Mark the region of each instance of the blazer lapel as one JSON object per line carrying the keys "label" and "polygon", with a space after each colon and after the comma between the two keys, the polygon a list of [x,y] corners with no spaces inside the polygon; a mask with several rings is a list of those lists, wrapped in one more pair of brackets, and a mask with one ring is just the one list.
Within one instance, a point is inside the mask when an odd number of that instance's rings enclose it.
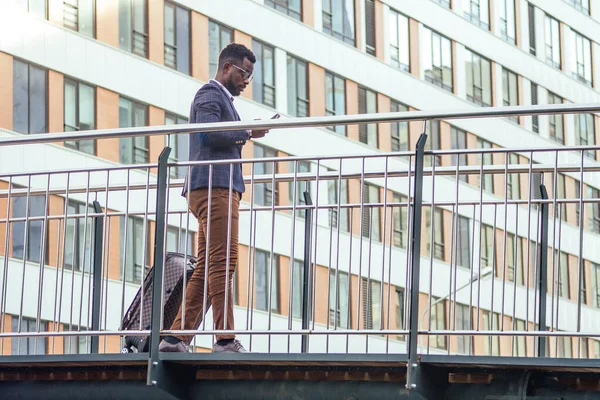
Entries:
{"label": "blazer lapel", "polygon": [[210,82],[212,85],[217,87],[225,98],[225,100],[229,106],[230,109],[237,121],[240,121],[241,119],[238,113],[228,95],[219,84],[211,82],[210,80]]}

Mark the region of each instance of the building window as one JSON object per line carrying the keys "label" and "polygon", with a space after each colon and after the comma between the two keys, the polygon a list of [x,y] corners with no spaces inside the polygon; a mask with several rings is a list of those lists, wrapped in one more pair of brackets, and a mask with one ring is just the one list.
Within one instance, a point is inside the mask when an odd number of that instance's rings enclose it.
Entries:
{"label": "building window", "polygon": [[[85,354],[90,353],[90,342],[86,336],[64,336],[64,354]],[[88,330],[84,327],[79,327],[75,325],[70,325],[68,331],[75,332],[79,332]]]}
{"label": "building window", "polygon": [[[270,182],[266,183],[255,183],[254,190],[254,203],[261,206],[269,206],[278,204],[278,199],[277,184],[274,185]],[[275,162],[258,162],[254,164],[254,176],[264,175],[270,178],[273,177],[274,171],[276,174],[276,167]],[[277,153],[275,150],[255,144],[254,147],[254,158],[273,158],[277,157]]]}
{"label": "building window", "polygon": [[[363,87],[359,87],[358,92],[358,114],[373,114],[377,113],[377,94],[374,92]],[[373,148],[378,148],[378,124],[360,124],[359,129],[359,141]]]}
{"label": "building window", "polygon": [[[503,95],[503,106],[515,106],[519,105],[518,96],[518,79],[516,74],[504,68],[502,69]],[[516,123],[520,122],[518,116],[507,117],[508,119]]]}
{"label": "building window", "polygon": [[557,336],[558,346],[558,357],[561,358],[572,358],[572,342],[571,337],[565,336],[559,336],[558,338]]}
{"label": "building window", "polygon": [[[95,121],[95,88],[72,79],[64,78],[64,132],[84,130],[93,130],[96,128]],[[87,140],[65,141],[65,146],[93,155],[96,155],[96,142],[93,140]]]}
{"label": "building window", "polygon": [[119,0],[119,38],[120,48],[145,58],[148,58],[148,33],[147,10],[147,0]]}
{"label": "building window", "polygon": [[[38,336],[36,337],[13,337],[11,341],[11,355],[35,355],[46,354],[47,348],[47,338]],[[46,332],[47,330],[46,322],[40,321],[38,331],[37,320],[23,317],[19,328],[19,316],[12,316],[11,323],[12,332],[18,333],[29,332]]]}
{"label": "building window", "polygon": [[[400,288],[396,287],[395,289],[396,297],[396,329],[404,329],[405,325],[405,293],[404,288]],[[404,335],[398,335],[398,339],[401,341]]]}
{"label": "building window", "polygon": [[[440,331],[446,329],[446,306],[445,301],[441,301],[441,302],[433,306],[430,311],[431,316],[430,323],[430,331]],[[430,335],[430,344],[434,347],[441,349],[446,349],[446,337],[442,335]],[[432,297],[431,300],[431,304],[438,300],[438,298]]]}
{"label": "building window", "polygon": [[[64,262],[64,267],[77,271],[91,272],[94,224],[94,217],[89,217],[85,218],[86,210],[85,204],[69,201],[67,215],[70,216],[79,215],[82,217],[71,217],[67,218],[66,228]],[[88,215],[95,212],[92,206],[88,206],[87,211]]]}
{"label": "building window", "polygon": [[[328,200],[330,205],[336,205],[340,204],[343,205],[348,203],[348,183],[347,179],[342,179],[340,188],[340,180],[336,179],[331,179],[327,181],[328,191]],[[339,227],[340,230],[348,232],[349,231],[348,222],[348,209],[346,208],[340,207],[339,225],[338,222],[338,211],[337,207],[329,208],[329,215],[330,225],[334,228]]]}
{"label": "building window", "polygon": [[257,250],[255,255],[256,261],[255,265],[256,271],[255,281],[256,299],[256,309],[269,312],[269,307],[272,312],[279,313],[279,257],[275,253],[271,261],[270,253],[265,251]]}
{"label": "building window", "polygon": [[[593,232],[600,233],[600,203],[594,202],[596,203],[588,203],[588,207],[590,208],[590,212],[587,214],[590,216],[589,225],[589,229]],[[588,199],[596,199],[600,198],[600,191],[587,185]]]}
{"label": "building window", "polygon": [[[591,146],[595,145],[595,139],[594,116],[593,114],[574,114],[575,126],[575,139],[576,145],[587,146]],[[590,158],[595,159],[595,150],[586,150],[585,155]]]}
{"label": "building window", "polygon": [[348,329],[350,328],[349,319],[349,293],[350,288],[349,277],[347,273],[339,271],[337,271],[337,282],[336,279],[336,270],[330,268],[329,283],[329,325],[332,326]]}
{"label": "building window", "polygon": [[529,43],[529,53],[535,56],[537,52],[536,38],[535,17],[535,7],[531,3],[527,3],[528,5],[528,21]]}
{"label": "building window", "polygon": [[362,303],[364,319],[363,322],[363,328],[368,329],[377,330],[382,328],[381,321],[381,313],[382,309],[381,296],[381,283],[373,280],[369,280],[365,278],[362,278]]}
{"label": "building window", "polygon": [[121,249],[120,254],[121,278],[130,283],[136,284],[140,284],[150,269],[149,262],[149,226],[146,226],[146,231],[144,231],[145,222],[141,218],[127,217],[120,217],[120,228],[121,238],[120,243]]}
{"label": "building window", "polygon": [[365,37],[366,53],[375,56],[376,54],[376,38],[375,15],[376,14],[375,7],[375,0],[365,0]]}
{"label": "building window", "polygon": [[[498,356],[500,353],[500,340],[499,336],[495,335],[484,335],[484,355]],[[483,321],[483,330],[498,331],[499,329],[499,313],[493,313],[490,319],[490,311],[482,311]]]}
{"label": "building window", "polygon": [[450,0],[432,0],[435,2],[441,5],[446,8],[450,8]]}
{"label": "building window", "polygon": [[[553,140],[558,142],[565,145],[564,132],[564,120],[562,115],[558,114],[548,115],[549,121],[549,137]],[[554,93],[548,92],[548,104],[563,104],[563,99]]]}
{"label": "building window", "polygon": [[95,34],[95,29],[94,25],[95,21],[95,0],[63,0],[63,25],[67,28],[77,31],[82,34],[89,37],[94,38]]}
{"label": "building window", "polygon": [[[600,308],[600,265],[595,263],[591,263],[592,276],[593,282],[593,304],[595,308]],[[600,357],[600,354],[597,355]]]}
{"label": "building window", "polygon": [[438,34],[424,27],[423,31],[424,39],[423,60],[423,66],[425,73],[425,80],[433,84],[451,92],[453,91],[452,47],[449,39]]}
{"label": "building window", "polygon": [[304,272],[304,262],[301,260],[293,260],[293,276],[292,299],[292,316],[295,318],[302,318],[303,304],[303,294]]}
{"label": "building window", "polygon": [[568,257],[567,253],[560,251],[558,259],[558,276],[557,289],[559,296],[560,296],[566,299],[570,299],[569,286],[569,268]]}
{"label": "building window", "polygon": [[407,244],[408,240],[408,214],[407,197],[397,194],[393,194],[393,203],[404,203],[401,205],[393,207],[393,245],[401,248],[406,249]]}
{"label": "building window", "polygon": [[[520,173],[509,173],[507,183],[507,199],[511,199],[516,200],[520,199]],[[515,166],[519,164],[519,156],[516,154],[509,154],[509,166],[515,165]]]}
{"label": "building window", "polygon": [[[165,136],[166,146],[171,147],[171,152],[169,156],[169,163],[172,163],[189,161],[189,134],[172,134]],[[186,124],[188,123],[188,119],[177,115],[167,113],[165,116],[165,125]],[[178,167],[170,167],[170,174],[171,178],[180,179],[184,178],[187,172],[188,167],[184,166]]]}
{"label": "building window", "polygon": [[516,38],[515,8],[515,4],[514,0],[502,0],[500,11],[500,36],[506,41],[512,44],[516,44]]}
{"label": "building window", "polygon": [[[392,122],[391,125],[391,145],[392,151],[409,151],[409,122]],[[392,99],[391,104],[391,112],[405,112],[409,110],[407,106],[396,101]]]}
{"label": "building window", "polygon": [[[451,129],[451,145],[452,149],[467,149],[466,131],[452,126]],[[451,155],[451,161],[453,166],[459,167],[468,165],[467,157],[468,156],[464,153],[455,154],[457,153]],[[467,182],[468,178],[467,174],[463,174],[458,177],[459,181]]]}
{"label": "building window", "polygon": [[466,19],[479,26],[484,29],[489,30],[490,25],[489,22],[489,0],[465,0],[463,3],[464,11],[464,15]]}
{"label": "building window", "polygon": [[[19,196],[13,198],[12,211],[12,218],[26,218],[27,221],[12,222],[12,258],[24,259],[30,262],[40,263],[43,257],[45,260],[47,245],[47,241],[43,240],[46,230],[44,220],[29,220],[29,218],[36,217],[42,217],[46,215],[46,197],[38,195],[32,196]],[[42,249],[43,242],[46,242],[44,248]]]}
{"label": "building window", "polygon": [[[425,151],[436,151],[441,149],[441,138],[440,121],[434,120],[436,121],[429,121],[426,125],[426,132],[428,139],[425,144]],[[431,167],[434,163],[436,167],[441,165],[441,155],[436,154],[434,155],[426,156],[424,160],[425,166]]]}
{"label": "building window", "polygon": [[287,55],[287,84],[288,106],[288,114],[297,117],[305,117],[309,116],[309,102],[308,79],[308,72],[307,63],[294,57]]}
{"label": "building window", "polygon": [[252,49],[256,57],[256,61],[254,70],[253,89],[253,100],[274,108],[275,106],[275,84],[274,51],[273,47],[254,40],[253,41]]}
{"label": "building window", "polygon": [[[565,177],[563,174],[557,173],[556,178],[556,187],[554,195],[555,199],[566,199],[566,188]],[[558,209],[556,212],[560,212],[560,217],[562,221],[567,221],[566,208],[566,204],[558,203],[556,207]]]}
{"label": "building window", "polygon": [[494,266],[495,259],[494,258],[495,255],[494,250],[494,231],[493,227],[482,223],[481,230],[480,253],[480,267],[482,270],[487,267],[491,267]]}
{"label": "building window", "polygon": [[590,15],[590,0],[566,0],[570,5],[574,7],[581,12],[585,14]]}
{"label": "building window", "polygon": [[265,0],[265,5],[283,13],[288,15],[293,18],[300,21],[302,20],[302,0]]}
{"label": "building window", "polygon": [[184,8],[169,2],[165,2],[164,7],[164,61],[165,65],[185,74],[190,74],[190,11]]}
{"label": "building window", "polygon": [[213,21],[209,21],[209,75],[211,78],[215,76],[218,69],[218,61],[221,50],[233,41],[233,33],[231,29]]}
{"label": "building window", "polygon": [[[297,179],[295,190],[293,181],[289,183],[289,199],[290,203],[298,205],[306,205],[304,194],[305,191],[312,195],[311,184],[311,180],[301,180]],[[309,161],[295,161],[290,163],[290,173],[300,174],[305,175],[311,171],[311,166]],[[303,217],[305,213],[304,210],[296,210],[296,216]],[[295,191],[295,201],[294,198],[294,189]]]}
{"label": "building window", "polygon": [[[467,331],[472,329],[471,324],[471,310],[468,305],[456,304],[456,322],[455,329]],[[473,343],[472,336],[460,335],[457,338],[457,352],[461,354],[473,354]]]}
{"label": "building window", "polygon": [[546,56],[546,62],[552,66],[556,68],[561,69],[561,50],[560,29],[558,20],[557,20],[547,15],[545,17],[545,34]]}
{"label": "building window", "polygon": [[435,221],[432,227],[431,214],[431,210],[426,208],[426,227],[428,239],[427,242],[427,254],[430,255],[431,253],[431,243],[430,239],[432,230],[432,228],[434,232],[433,237],[434,248],[433,246],[433,257],[440,260],[444,260],[445,251],[444,246],[444,232],[443,213],[442,209],[435,208],[434,215]]}
{"label": "building window", "polygon": [[[534,105],[538,105],[538,85],[532,82],[531,83],[531,104]],[[539,134],[539,115],[534,115],[536,116],[532,116],[532,131]]]}
{"label": "building window", "polygon": [[380,241],[380,206],[367,207],[366,204],[373,203],[380,203],[380,192],[378,186],[363,183],[363,204],[365,204],[362,215],[362,233],[363,237],[368,237],[374,239],[372,240]]}
{"label": "building window", "polygon": [[391,65],[405,71],[409,71],[410,64],[409,31],[409,21],[407,17],[393,10],[390,10],[389,19],[390,51]]}
{"label": "building window", "polygon": [[456,247],[456,265],[468,268],[471,268],[471,255],[470,249],[471,243],[470,238],[469,219],[462,216],[458,216],[458,227]]}
{"label": "building window", "polygon": [[466,50],[466,71],[467,93],[467,99],[475,104],[483,106],[492,106],[491,62],[490,61],[476,53]]}
{"label": "building window", "polygon": [[[526,342],[526,337],[522,335],[518,335],[514,340],[514,344],[516,352],[513,355],[520,357],[524,357],[527,355]],[[524,320],[520,320],[516,319],[516,330],[519,332],[526,332],[526,325]]]}
{"label": "building window", "polygon": [[28,12],[33,15],[40,18],[47,19],[47,0],[13,0],[13,2],[23,10]]}
{"label": "building window", "polygon": [[507,279],[512,282],[514,282],[516,277],[516,283],[522,285],[523,283],[523,269],[522,246],[520,238],[515,239],[515,234],[507,233],[506,253],[507,269]]}
{"label": "building window", "polygon": [[339,40],[343,41],[354,46],[355,42],[355,31],[354,0],[323,0],[322,7],[323,27],[323,31]]}
{"label": "building window", "polygon": [[47,124],[47,71],[29,64],[19,61],[15,59],[13,63],[13,129],[19,133],[32,134],[45,133],[48,131]]}
{"label": "building window", "polygon": [[[345,96],[345,80],[342,78],[327,71],[325,76],[326,116],[340,115],[344,115],[346,113]],[[346,127],[343,125],[338,125],[330,128],[339,134],[346,135]]]}
{"label": "building window", "polygon": [[574,57],[570,57],[571,67],[571,71],[574,77],[588,86],[592,87],[592,69],[591,48],[591,44],[590,40],[575,31],[571,31],[571,48],[574,49]]}
{"label": "building window", "polygon": [[[120,163],[125,164],[135,164],[148,162],[149,158],[149,141],[147,136],[140,136],[138,137],[123,137],[119,138],[119,147]],[[144,127],[148,125],[147,112],[147,106],[121,97],[119,99],[119,128],[140,127]]]}
{"label": "building window", "polygon": [[[493,192],[494,188],[494,175],[490,173],[485,174],[485,165],[493,165],[493,154],[490,152],[485,152],[483,153],[478,153],[477,157],[478,159],[478,164],[484,166],[484,170],[483,177],[478,176],[479,184],[483,186],[483,190]],[[484,139],[478,138],[477,141],[477,148],[482,149],[492,149],[492,144]]]}
{"label": "building window", "polygon": [[[581,271],[581,280],[580,285],[578,281],[578,286],[580,286],[580,291],[579,289],[581,302],[583,304],[587,304],[587,296],[586,275],[586,270],[585,265],[584,265]],[[579,282],[579,277],[578,280]]]}
{"label": "building window", "polygon": [[183,254],[191,255],[196,254],[196,249],[194,243],[194,232],[188,230],[184,227],[167,226],[166,243],[166,252],[175,252]]}

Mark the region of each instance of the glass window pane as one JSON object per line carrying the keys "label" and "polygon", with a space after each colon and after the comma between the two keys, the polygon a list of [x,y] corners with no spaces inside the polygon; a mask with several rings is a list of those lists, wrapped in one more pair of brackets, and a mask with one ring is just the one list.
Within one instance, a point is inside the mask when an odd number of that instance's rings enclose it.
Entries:
{"label": "glass window pane", "polygon": [[264,71],[263,62],[263,47],[262,43],[253,40],[252,50],[256,58],[256,62],[254,66],[254,70],[253,89],[252,91],[254,100],[262,104],[264,99],[263,92],[264,77],[263,73]]}
{"label": "glass window pane", "polygon": [[36,67],[30,66],[30,86],[29,90],[30,98],[30,134],[43,133],[47,132],[47,113],[46,96],[47,92],[46,71]]}
{"label": "glass window pane", "polygon": [[77,85],[75,82],[65,79],[64,84],[64,131],[73,131],[78,129],[77,122]]}
{"label": "glass window pane", "polygon": [[131,21],[132,16],[131,15],[132,9],[131,0],[119,0],[119,42],[120,48],[127,51],[131,51],[132,46],[131,43],[132,28]]}
{"label": "glass window pane", "polygon": [[177,19],[177,70],[188,75],[190,72],[190,15],[189,11],[180,7],[177,7],[176,17]]}
{"label": "glass window pane", "polygon": [[79,124],[80,130],[88,130],[95,129],[95,91],[93,87],[80,83],[79,86]]}
{"label": "glass window pane", "polygon": [[13,129],[18,132],[25,133],[29,133],[29,71],[28,64],[15,60],[14,59],[13,68]]}
{"label": "glass window pane", "polygon": [[164,8],[164,36],[165,44],[172,46],[176,46],[175,31],[175,6],[169,3],[165,3]]}
{"label": "glass window pane", "polygon": [[79,32],[89,37],[94,37],[94,0],[78,0],[78,20]]}

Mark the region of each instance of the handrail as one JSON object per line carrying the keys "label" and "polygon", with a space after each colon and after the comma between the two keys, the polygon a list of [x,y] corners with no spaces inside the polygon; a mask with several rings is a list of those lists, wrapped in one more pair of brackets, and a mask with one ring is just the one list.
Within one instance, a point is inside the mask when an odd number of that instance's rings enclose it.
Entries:
{"label": "handrail", "polygon": [[294,118],[275,120],[264,120],[172,125],[94,130],[64,133],[39,134],[8,138],[0,138],[0,146],[49,143],[78,140],[100,139],[135,136],[148,136],[195,132],[236,131],[250,129],[274,129],[308,127],[319,127],[337,125],[348,125],[370,123],[382,123],[433,120],[462,119],[471,118],[488,118],[535,115],[556,114],[600,113],[600,104],[558,104],[552,105],[497,107],[461,109],[450,111],[415,111],[348,115],[319,117]]}

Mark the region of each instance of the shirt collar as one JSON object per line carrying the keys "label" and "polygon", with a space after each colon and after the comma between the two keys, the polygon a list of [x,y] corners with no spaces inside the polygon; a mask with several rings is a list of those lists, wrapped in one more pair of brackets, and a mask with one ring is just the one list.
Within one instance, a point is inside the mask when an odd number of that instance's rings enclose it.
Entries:
{"label": "shirt collar", "polygon": [[210,82],[213,82],[220,86],[223,89],[230,100],[232,103],[234,100],[234,98],[225,86],[220,82],[214,79],[211,79]]}

